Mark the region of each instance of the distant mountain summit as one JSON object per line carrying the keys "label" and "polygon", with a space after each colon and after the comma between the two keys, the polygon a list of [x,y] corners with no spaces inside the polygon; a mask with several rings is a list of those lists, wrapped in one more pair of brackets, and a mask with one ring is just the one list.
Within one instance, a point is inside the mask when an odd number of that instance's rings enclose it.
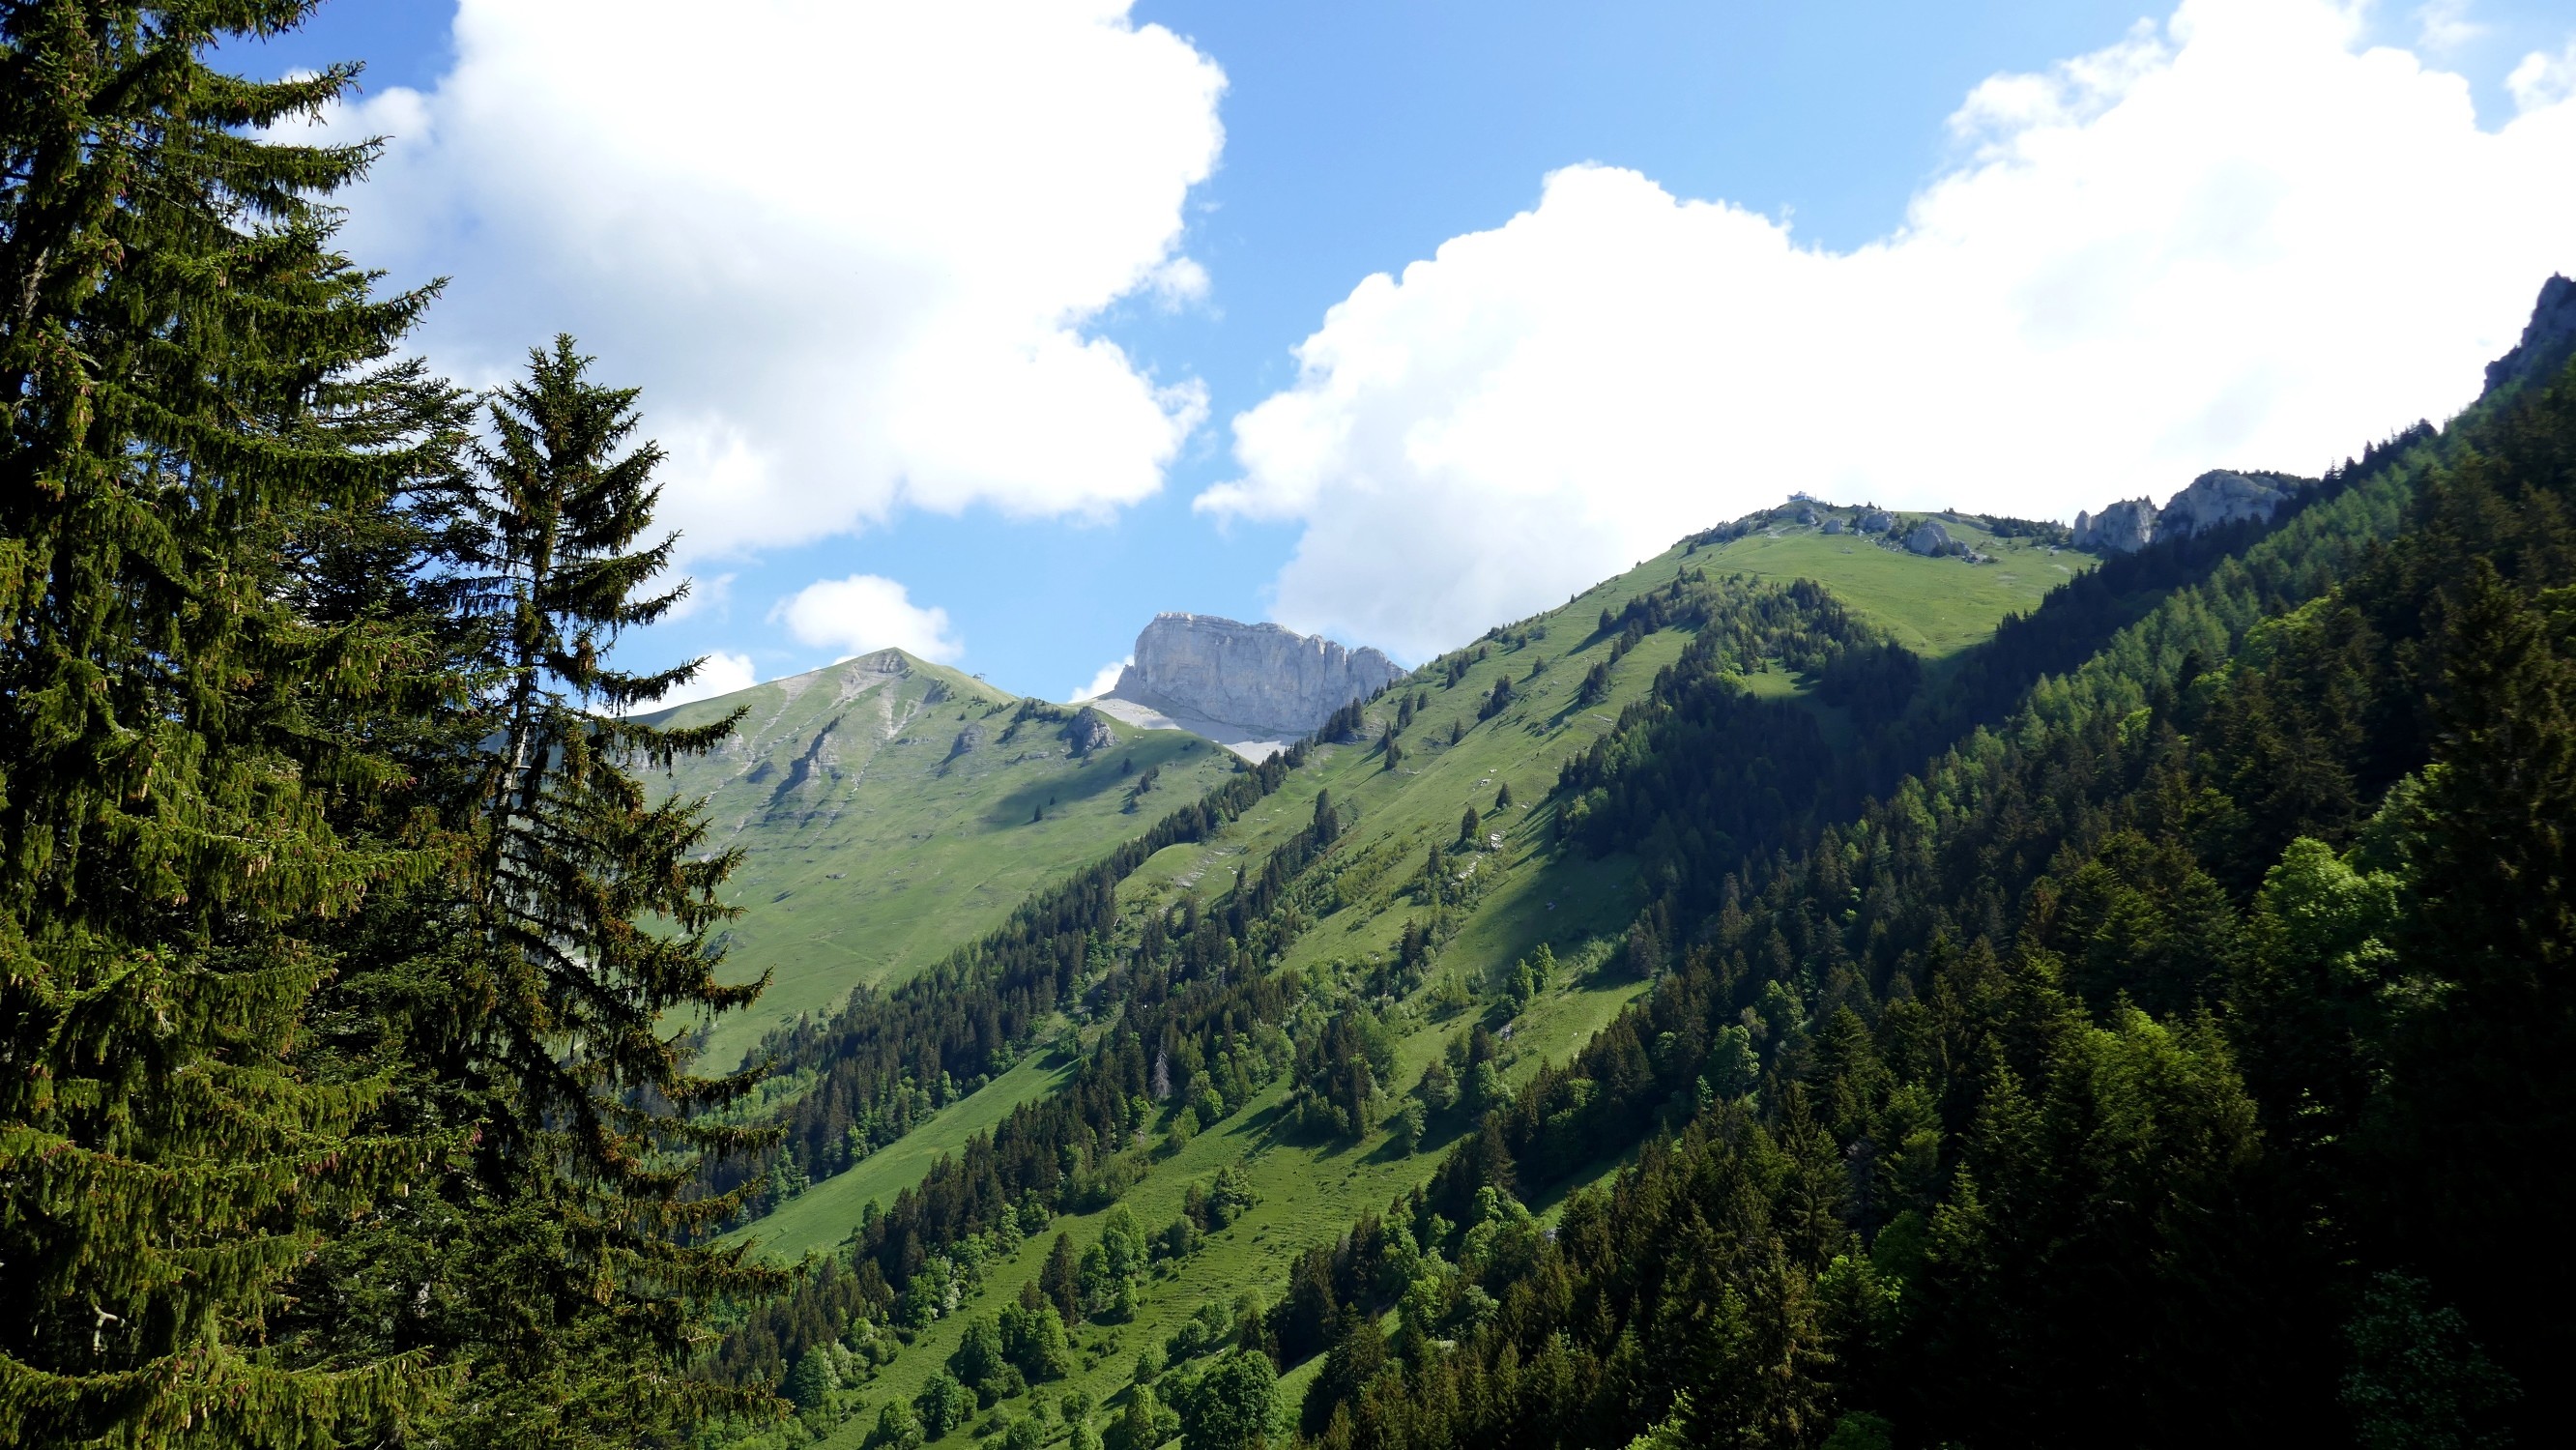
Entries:
{"label": "distant mountain summit", "polygon": [[2516,347],[2487,366],[2485,379],[2488,392],[2515,381],[2552,372],[2564,365],[2571,351],[2576,351],[2576,284],[2564,275],[2554,274],[2542,285],[2533,313]]}
{"label": "distant mountain summit", "polygon": [[1137,639],[1133,658],[1110,693],[1092,704],[1117,718],[1148,727],[1188,729],[1257,759],[1315,730],[1341,706],[1374,695],[1404,673],[1385,655],[1372,647],[1350,648],[1324,637],[1303,635],[1273,623],[1249,624],[1219,617],[1187,613],[1163,613],[1148,624]]}

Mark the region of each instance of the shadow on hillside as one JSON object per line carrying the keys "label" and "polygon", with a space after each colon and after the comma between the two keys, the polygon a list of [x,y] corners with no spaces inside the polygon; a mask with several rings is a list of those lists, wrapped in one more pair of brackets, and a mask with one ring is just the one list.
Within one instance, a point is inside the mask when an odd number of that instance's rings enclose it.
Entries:
{"label": "shadow on hillside", "polygon": [[[1206,757],[1218,748],[1174,732],[1146,732],[1117,747],[1101,750],[1064,773],[1048,779],[1032,779],[1001,796],[982,818],[987,826],[1002,827],[1031,823],[1039,806],[1062,811],[1108,796],[1120,796],[1146,768],[1185,766]],[[1136,829],[1139,833],[1162,811],[1176,808],[1195,798],[1195,792],[1178,791],[1166,780],[1142,799]],[[996,752],[1061,748],[1062,742],[1055,732],[1031,732],[1009,746],[986,746]],[[1118,764],[1123,757],[1134,768],[1122,773]]]}
{"label": "shadow on hillside", "polygon": [[1436,1158],[1468,1133],[1468,1125],[1465,1114],[1453,1110],[1434,1118],[1426,1128],[1424,1135],[1411,1150],[1401,1148],[1393,1137],[1386,1137],[1362,1162],[1372,1165],[1383,1165],[1409,1158]]}

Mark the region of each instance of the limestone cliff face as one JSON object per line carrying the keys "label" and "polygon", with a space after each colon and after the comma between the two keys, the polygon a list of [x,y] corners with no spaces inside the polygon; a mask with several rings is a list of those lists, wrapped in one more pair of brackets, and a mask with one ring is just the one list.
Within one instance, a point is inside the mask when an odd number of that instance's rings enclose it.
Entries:
{"label": "limestone cliff face", "polygon": [[2244,519],[2268,520],[2306,481],[2275,473],[2248,474],[2225,470],[2205,472],[2174,497],[2157,517],[2155,535],[2160,538],[2180,534],[2194,534]]}
{"label": "limestone cliff face", "polygon": [[2192,535],[2244,519],[2267,520],[2307,482],[2290,475],[2211,470],[2196,478],[2158,510],[2147,498],[2128,500],[2109,505],[2098,515],[2079,513],[2073,531],[2074,546],[2109,553],[2132,553],[2159,539]]}
{"label": "limestone cliff face", "polygon": [[2098,515],[2079,512],[2073,528],[2074,547],[2116,553],[2133,553],[2151,542],[2156,524],[2156,512],[2150,499],[2139,498],[2110,504]]}
{"label": "limestone cliff face", "polygon": [[1376,648],[1351,649],[1321,637],[1300,635],[1276,624],[1247,624],[1212,616],[1167,612],[1156,617],[1137,638],[1133,664],[1126,667],[1112,695],[1184,718],[1196,717],[1293,739],[1315,729],[1340,706],[1385,688],[1402,672]]}

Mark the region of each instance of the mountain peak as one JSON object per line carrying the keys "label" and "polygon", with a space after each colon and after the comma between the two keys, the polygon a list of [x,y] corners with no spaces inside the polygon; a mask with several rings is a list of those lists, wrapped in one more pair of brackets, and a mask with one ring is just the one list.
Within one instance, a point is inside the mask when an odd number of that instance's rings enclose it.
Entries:
{"label": "mountain peak", "polygon": [[1370,647],[1350,648],[1324,637],[1304,635],[1274,623],[1247,623],[1210,615],[1168,611],[1156,616],[1137,637],[1133,661],[1099,703],[1107,712],[1140,724],[1164,724],[1192,730],[1257,758],[1318,728],[1334,711],[1356,699],[1369,698],[1403,674],[1385,654]]}
{"label": "mountain peak", "polygon": [[2576,352],[2576,282],[2561,274],[2553,274],[2542,286],[2532,314],[2516,347],[2487,366],[2485,374],[2485,387],[2490,392],[2521,379],[2554,371]]}

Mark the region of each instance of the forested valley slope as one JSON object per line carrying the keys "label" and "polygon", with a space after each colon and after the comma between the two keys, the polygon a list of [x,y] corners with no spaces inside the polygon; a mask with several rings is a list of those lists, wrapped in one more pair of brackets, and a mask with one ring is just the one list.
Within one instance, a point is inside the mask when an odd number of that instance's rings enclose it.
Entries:
{"label": "forested valley slope", "polygon": [[2508,1434],[2550,1412],[2547,1276],[2482,1273],[2548,1220],[2556,1169],[2496,1148],[2561,1120],[2565,1013],[2540,969],[2561,948],[2565,618],[2568,381],[2551,367],[2511,381],[2446,429],[2412,428],[2300,491],[2294,508],[2105,561],[1990,632],[1929,633],[1924,569],[2029,579],[2070,556],[2004,520],[1969,546],[1994,563],[1912,558],[1794,521],[1799,505],[1690,541],[1623,578],[1427,665],[1332,732],[1236,784],[1213,826],[1126,863],[1072,916],[1022,1018],[1051,1064],[931,1162],[828,1178],[742,1230],[774,1251],[817,1253],[790,1304],[749,1317],[720,1352],[720,1373],[779,1377],[804,1409],[798,1425],[713,1434],[885,1442],[958,1432],[1234,1444],[1276,1374],[1290,1431],[1326,1444],[2019,1443]]}
{"label": "forested valley slope", "polygon": [[[1926,673],[1958,678],[1956,700],[1994,692],[1967,650],[2095,561],[2053,546],[2049,529],[1951,517],[1948,527],[1995,562],[1920,557],[1841,530],[1797,504],[1680,546],[1629,574],[1436,661],[1298,748],[1162,819],[1143,839],[1028,906],[1014,924],[888,999],[865,993],[843,1013],[772,1041],[787,1080],[811,1085],[784,1114],[790,1135],[771,1158],[717,1174],[754,1173],[749,1207],[773,1210],[737,1232],[772,1253],[826,1252],[836,1307],[756,1319],[724,1352],[739,1374],[782,1379],[851,1315],[870,1272],[842,1242],[915,1189],[944,1198],[976,1161],[1047,1133],[1045,1184],[976,1185],[1017,1209],[992,1225],[926,1226],[886,1256],[951,1287],[881,1302],[872,1322],[916,1344],[810,1419],[872,1431],[860,1410],[919,1393],[975,1319],[956,1310],[1043,1270],[1053,1239],[1020,1231],[1048,1221],[1085,1249],[1114,1216],[1174,1220],[1222,1180],[1245,1201],[1205,1252],[1142,1254],[1123,1309],[1072,1328],[1096,1364],[1076,1390],[1106,1401],[1126,1384],[1126,1349],[1163,1340],[1203,1307],[1270,1293],[1302,1244],[1393,1194],[1421,1186],[1480,1105],[1598,1032],[1652,977],[1629,964],[1628,933],[1644,896],[1637,852],[1581,844],[1608,807],[1562,781],[1602,764],[1677,665],[1712,692],[1749,681],[1811,769],[1805,788],[1856,798],[1865,780],[1942,726],[1896,719]],[[897,1136],[885,1133],[888,1109],[925,1080],[984,1081],[993,1085]],[[2153,582],[2126,560],[2085,607],[2129,617]],[[1771,831],[1817,806],[1778,801],[1745,828]],[[1434,1061],[1452,1089],[1409,1096]],[[2024,653],[2046,632],[2007,624]],[[1836,578],[1850,606],[1811,582]],[[1814,768],[1841,751],[1841,776]],[[1137,1079],[1121,1092],[1104,1066]]]}

